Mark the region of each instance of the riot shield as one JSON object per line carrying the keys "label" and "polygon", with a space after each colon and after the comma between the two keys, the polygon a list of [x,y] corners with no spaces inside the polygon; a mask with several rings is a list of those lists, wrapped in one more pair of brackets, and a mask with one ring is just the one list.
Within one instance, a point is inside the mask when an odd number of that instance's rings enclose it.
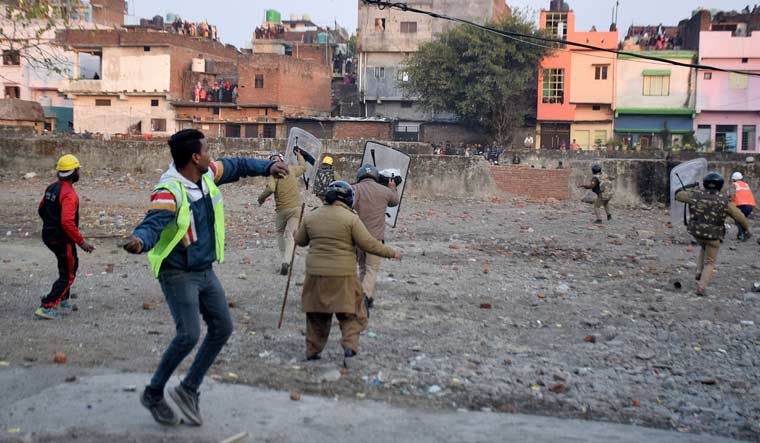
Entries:
{"label": "riot shield", "polygon": [[678,165],[671,170],[670,177],[670,222],[675,226],[686,222],[686,209],[684,204],[675,200],[675,194],[682,186],[696,183],[700,183],[706,173],[708,164],[707,160],[703,158],[698,158]]}
{"label": "riot shield", "polygon": [[287,164],[295,167],[298,163],[295,153],[295,149],[299,148],[306,162],[307,169],[303,176],[307,189],[313,183],[314,177],[317,171],[317,162],[321,157],[323,147],[321,141],[311,134],[299,128],[293,128],[290,130],[285,156]]}
{"label": "riot shield", "polygon": [[399,197],[399,206],[386,208],[385,224],[391,227],[395,227],[397,222],[398,216],[407,182],[410,162],[410,158],[407,154],[388,146],[372,141],[368,141],[365,145],[362,164],[370,164],[376,167],[380,171],[382,178],[392,180],[396,177],[400,177],[403,181],[397,186],[397,190]]}

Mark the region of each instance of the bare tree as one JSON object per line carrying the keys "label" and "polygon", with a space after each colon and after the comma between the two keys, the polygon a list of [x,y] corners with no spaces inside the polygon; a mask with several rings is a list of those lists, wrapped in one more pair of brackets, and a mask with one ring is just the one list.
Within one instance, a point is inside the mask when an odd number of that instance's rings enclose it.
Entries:
{"label": "bare tree", "polygon": [[55,32],[69,26],[73,21],[85,17],[86,12],[85,5],[79,0],[0,0],[0,48],[2,48],[3,65],[28,65],[35,73],[64,75],[69,69],[71,62],[63,50],[54,43]]}

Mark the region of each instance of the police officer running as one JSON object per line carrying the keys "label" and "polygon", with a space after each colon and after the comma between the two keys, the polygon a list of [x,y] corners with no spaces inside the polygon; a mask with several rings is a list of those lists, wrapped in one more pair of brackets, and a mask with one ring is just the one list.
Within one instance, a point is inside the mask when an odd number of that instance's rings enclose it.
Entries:
{"label": "police officer running", "polygon": [[[357,173],[357,182],[354,186],[355,200],[354,207],[361,220],[375,239],[384,242],[385,233],[386,208],[397,206],[400,202],[397,190],[398,181],[389,180],[387,186],[380,183],[380,173],[376,167],[366,164],[361,167]],[[376,281],[382,258],[359,249],[357,255],[359,270],[359,276],[368,309],[373,307]]]}
{"label": "police officer running", "polygon": [[696,183],[683,188],[676,193],[675,197],[677,201],[687,204],[691,215],[687,229],[701,247],[697,267],[696,279],[699,283],[695,295],[704,296],[708,285],[712,279],[721,243],[725,235],[725,220],[726,216],[733,218],[744,230],[746,239],[751,237],[747,221],[743,214],[729,199],[725,194],[721,193],[724,183],[724,178],[716,172],[710,172],[704,177],[703,182],[704,191],[699,189],[686,189],[697,187]]}
{"label": "police officer running", "polygon": [[609,203],[614,195],[614,184],[608,175],[603,172],[600,165],[596,164],[592,166],[592,177],[589,183],[581,185],[582,188],[589,189],[598,196],[594,204],[594,213],[596,217],[595,223],[599,224],[603,223],[602,214],[602,207],[608,221],[612,219],[609,207]]}

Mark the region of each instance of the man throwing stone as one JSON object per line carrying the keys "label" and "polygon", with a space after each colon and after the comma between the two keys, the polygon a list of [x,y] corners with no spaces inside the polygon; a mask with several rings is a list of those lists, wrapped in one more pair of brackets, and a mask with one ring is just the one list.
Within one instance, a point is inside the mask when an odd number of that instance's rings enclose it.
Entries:
{"label": "man throwing stone", "polygon": [[241,177],[260,176],[286,176],[289,172],[284,162],[242,158],[228,158],[211,161],[207,142],[202,132],[192,129],[187,129],[174,134],[169,141],[173,163],[163,175],[151,195],[150,210],[123,248],[134,254],[147,252],[153,275],[157,277],[176,325],[176,335],[164,353],[157,370],[140,398],[142,405],[148,409],[159,424],[176,425],[180,421],[163,397],[164,387],[175,370],[196,345],[200,335],[200,314],[206,323],[208,331],[187,374],[180,384],[168,392],[191,425],[201,425],[203,421],[199,409],[199,388],[206,373],[232,333],[233,327],[224,291],[212,268],[213,261],[224,262],[224,213],[222,196],[217,186],[238,181]]}

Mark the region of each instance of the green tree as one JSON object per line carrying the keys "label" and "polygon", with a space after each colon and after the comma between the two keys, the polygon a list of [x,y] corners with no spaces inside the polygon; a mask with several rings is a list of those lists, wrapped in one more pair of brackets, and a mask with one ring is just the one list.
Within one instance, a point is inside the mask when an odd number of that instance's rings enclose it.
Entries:
{"label": "green tree", "polygon": [[[512,141],[516,129],[523,126],[526,116],[534,115],[536,106],[538,70],[540,61],[550,50],[545,47],[526,43],[467,25],[461,25],[440,34],[431,42],[421,45],[418,51],[406,59],[405,68],[410,75],[410,80],[399,84],[407,97],[416,99],[420,107],[430,111],[452,111],[463,123],[479,126],[489,131],[498,142],[507,144]],[[541,35],[521,11],[515,11],[512,15],[488,26],[496,29],[530,35]]]}

